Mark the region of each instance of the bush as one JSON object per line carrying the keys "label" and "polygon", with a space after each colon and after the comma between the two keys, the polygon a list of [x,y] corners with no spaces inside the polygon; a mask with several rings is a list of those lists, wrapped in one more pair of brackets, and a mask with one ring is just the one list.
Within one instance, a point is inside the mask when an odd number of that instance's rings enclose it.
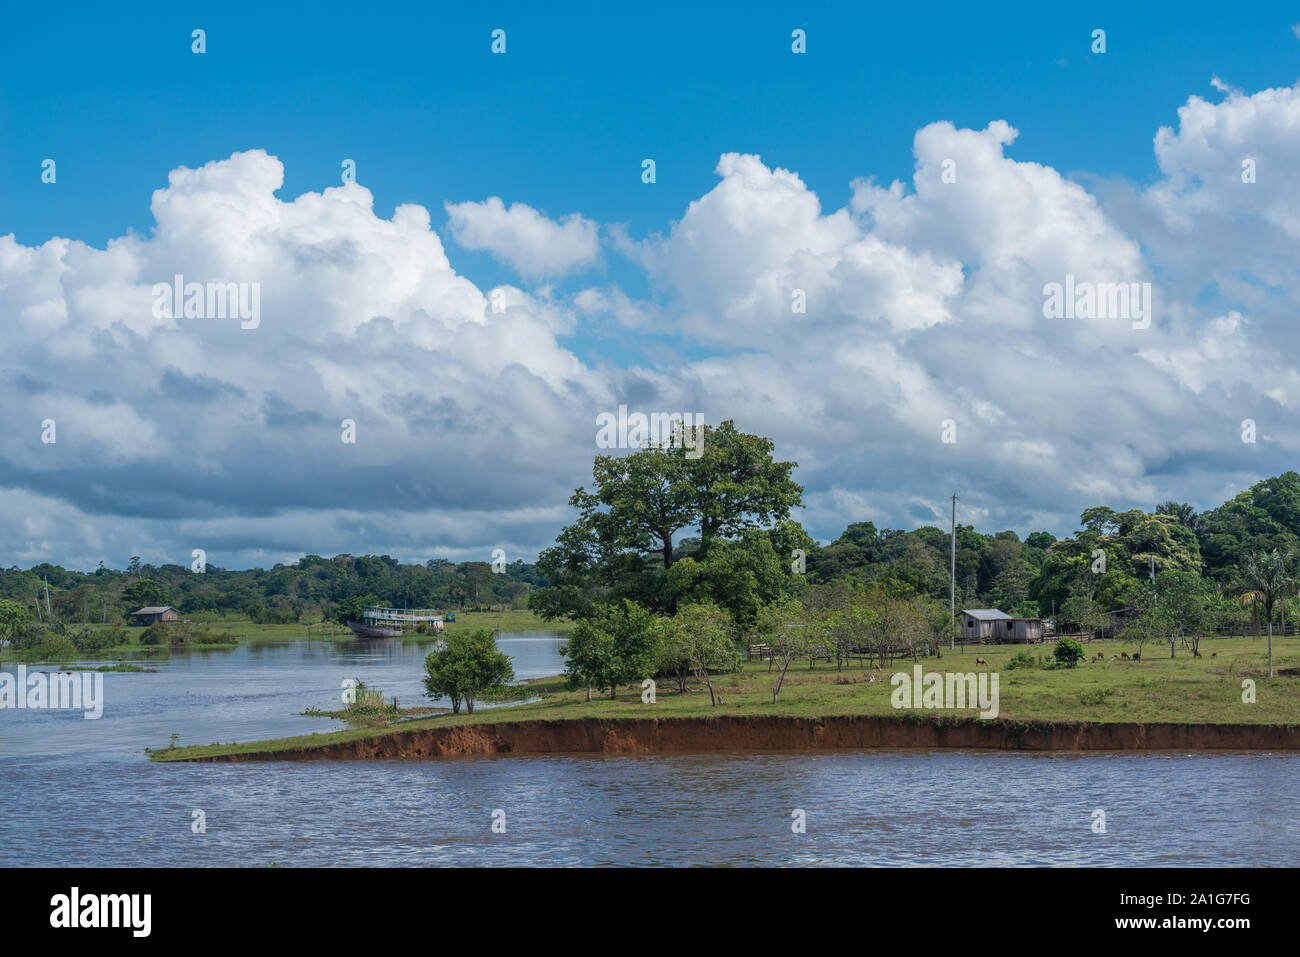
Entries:
{"label": "bush", "polygon": [[41,658],[50,659],[71,659],[77,657],[77,647],[69,638],[50,632],[45,632],[46,640],[39,644],[32,647],[32,651]]}
{"label": "bush", "polygon": [[1066,667],[1074,667],[1080,659],[1084,658],[1084,651],[1082,645],[1077,641],[1071,638],[1063,637],[1057,643],[1053,651],[1053,655],[1058,665]]}
{"label": "bush", "polygon": [[155,645],[170,644],[172,639],[168,626],[161,622],[154,622],[145,628],[140,637],[140,643],[144,645]]}
{"label": "bush", "polygon": [[53,639],[60,637],[54,632],[40,624],[31,624],[12,638],[12,646],[16,649],[37,649],[43,647]]}
{"label": "bush", "polygon": [[1005,666],[1005,670],[1014,670],[1018,668],[1025,668],[1030,669],[1038,667],[1038,660],[1031,653],[1022,650],[1016,653]]}
{"label": "bush", "polygon": [[78,650],[85,652],[95,652],[127,642],[125,628],[118,627],[97,630],[90,627],[86,627],[72,633],[69,636]]}
{"label": "bush", "polygon": [[256,624],[288,624],[298,622],[301,613],[289,608],[267,608],[258,604],[251,607],[249,613],[251,621]]}

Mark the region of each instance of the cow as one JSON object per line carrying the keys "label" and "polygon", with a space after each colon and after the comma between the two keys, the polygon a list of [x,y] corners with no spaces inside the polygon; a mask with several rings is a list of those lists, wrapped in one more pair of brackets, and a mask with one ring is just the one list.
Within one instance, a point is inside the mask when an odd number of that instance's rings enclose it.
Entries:
{"label": "cow", "polygon": [[1217,656],[1217,652],[1212,652],[1211,655],[1212,658]]}
{"label": "cow", "polygon": [[977,665],[981,665],[988,666],[989,662],[985,658],[977,657],[975,662]]}
{"label": "cow", "polygon": [[1133,662],[1134,661],[1140,661],[1141,657],[1140,653],[1135,653],[1132,657]]}
{"label": "cow", "polygon": [[1129,656],[1127,652],[1121,652],[1121,657],[1126,660],[1128,660],[1130,656]]}

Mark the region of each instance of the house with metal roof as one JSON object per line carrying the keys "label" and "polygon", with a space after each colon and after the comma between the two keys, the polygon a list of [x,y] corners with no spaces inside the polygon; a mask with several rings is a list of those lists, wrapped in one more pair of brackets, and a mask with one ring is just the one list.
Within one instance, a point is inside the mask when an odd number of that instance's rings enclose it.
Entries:
{"label": "house with metal roof", "polygon": [[1042,639],[1042,620],[1038,618],[1015,618],[997,609],[968,609],[962,611],[962,640],[986,643],[1026,643],[1037,642]]}
{"label": "house with metal roof", "polygon": [[134,624],[148,625],[158,621],[167,622],[174,622],[178,620],[178,611],[172,606],[146,606],[131,613],[131,619]]}

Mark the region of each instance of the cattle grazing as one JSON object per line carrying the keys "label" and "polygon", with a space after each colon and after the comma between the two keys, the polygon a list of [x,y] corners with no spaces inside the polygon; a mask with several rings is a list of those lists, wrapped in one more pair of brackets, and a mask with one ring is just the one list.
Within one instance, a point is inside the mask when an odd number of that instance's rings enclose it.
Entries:
{"label": "cattle grazing", "polygon": [[1121,656],[1123,659],[1128,660],[1130,656],[1129,656],[1127,652],[1123,652],[1122,651]]}
{"label": "cattle grazing", "polygon": [[978,665],[983,665],[987,666],[989,663],[986,659],[981,657],[977,657],[975,663]]}
{"label": "cattle grazing", "polygon": [[1217,652],[1212,652],[1211,655],[1212,658],[1217,656]]}
{"label": "cattle grazing", "polygon": [[1140,653],[1135,653],[1132,657],[1133,662],[1134,661],[1140,661],[1141,657]]}

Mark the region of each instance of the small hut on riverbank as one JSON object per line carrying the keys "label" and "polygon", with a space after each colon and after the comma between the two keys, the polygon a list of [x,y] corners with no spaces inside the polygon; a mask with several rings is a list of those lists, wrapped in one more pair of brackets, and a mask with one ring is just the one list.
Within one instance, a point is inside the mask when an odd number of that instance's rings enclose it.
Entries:
{"label": "small hut on riverbank", "polygon": [[175,622],[179,619],[178,611],[172,606],[145,606],[131,614],[132,623],[140,625],[148,625],[158,622]]}

